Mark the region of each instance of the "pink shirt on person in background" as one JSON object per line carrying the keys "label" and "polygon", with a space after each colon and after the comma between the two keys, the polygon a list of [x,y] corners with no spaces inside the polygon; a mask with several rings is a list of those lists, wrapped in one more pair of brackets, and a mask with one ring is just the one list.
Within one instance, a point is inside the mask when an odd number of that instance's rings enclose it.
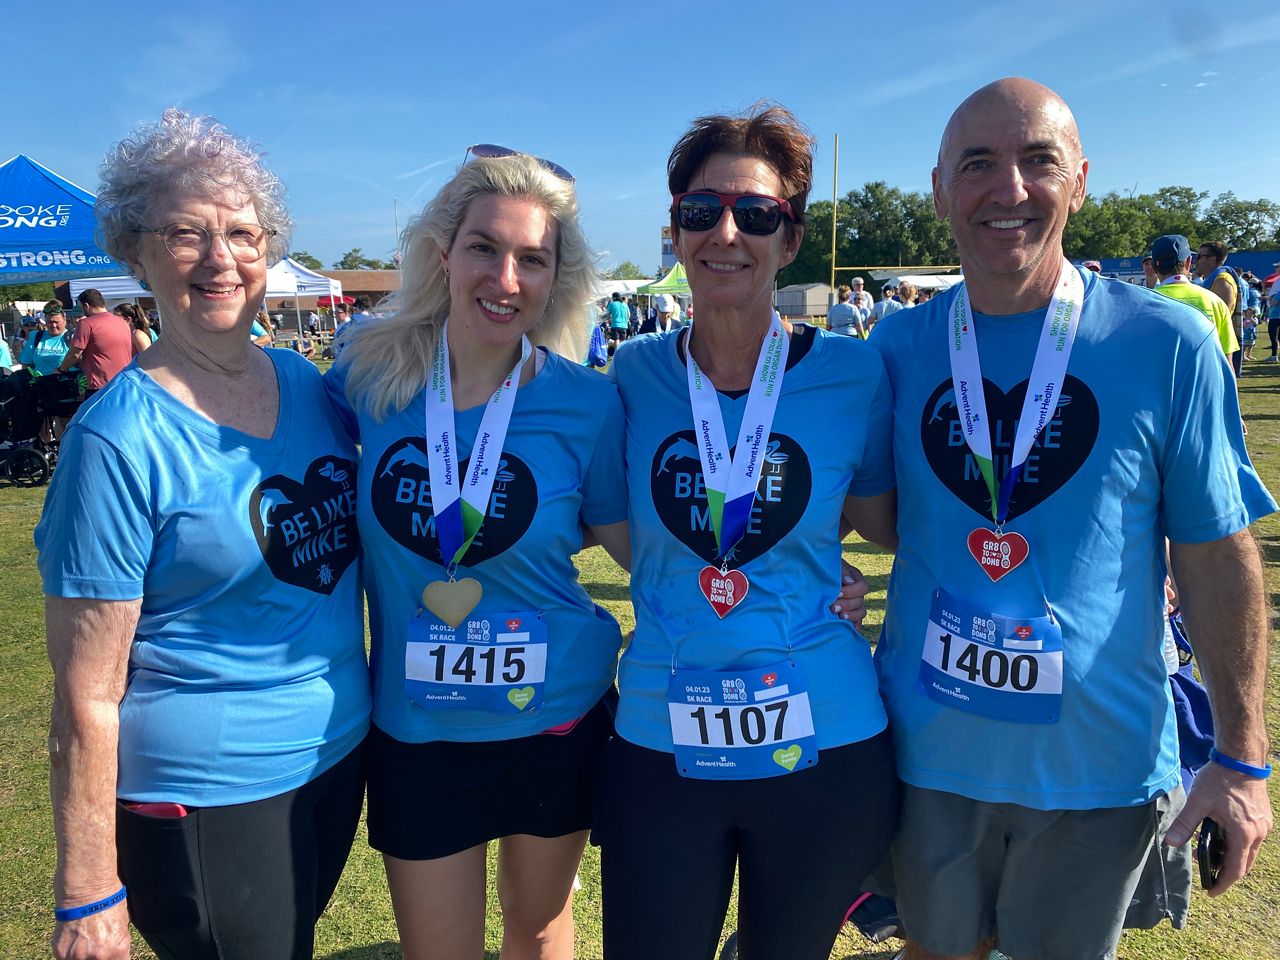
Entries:
{"label": "pink shirt on person in background", "polygon": [[87,314],[77,322],[74,334],[70,342],[72,347],[82,351],[79,365],[87,377],[88,389],[96,390],[102,387],[132,360],[134,350],[131,325],[123,318],[109,311],[99,313]]}

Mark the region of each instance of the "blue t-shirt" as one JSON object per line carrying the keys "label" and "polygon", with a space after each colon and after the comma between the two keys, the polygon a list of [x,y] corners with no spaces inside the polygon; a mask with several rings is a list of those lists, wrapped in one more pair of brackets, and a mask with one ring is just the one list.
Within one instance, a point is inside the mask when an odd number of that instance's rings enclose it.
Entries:
{"label": "blue t-shirt", "polygon": [[0,336],[0,368],[11,368],[14,364],[10,347],[6,339]]}
{"label": "blue t-shirt", "polygon": [[65,332],[56,336],[45,331],[36,330],[29,335],[19,358],[20,363],[34,367],[42,375],[51,374],[58,369],[69,349],[69,333]]}
{"label": "blue t-shirt", "polygon": [[628,327],[630,323],[630,315],[626,305],[620,301],[611,300],[607,306],[607,311],[611,328],[618,329],[624,329]]}
{"label": "blue t-shirt", "polygon": [[[920,787],[1040,809],[1088,809],[1141,804],[1179,783],[1177,734],[1162,646],[1166,537],[1181,543],[1207,542],[1233,534],[1277,507],[1255,474],[1244,446],[1233,378],[1212,326],[1199,311],[1133,284],[1101,280],[1082,270],[1087,294],[1057,409],[1037,440],[1013,495],[1006,530],[1023,535],[1031,548],[1027,560],[993,583],[969,552],[966,538],[977,528],[991,529],[990,498],[961,432],[948,359],[947,314],[955,294],[939,296],[907,315],[887,317],[869,340],[883,355],[895,393],[894,450],[898,485],[900,546],[890,579],[886,620],[875,655],[896,741],[900,777]],[[1022,723],[981,716],[931,700],[918,679],[933,594],[938,587],[991,613],[1014,617],[1044,616],[1046,601],[1061,625],[1063,650],[1061,713],[1057,723]],[[1005,474],[1044,314],[1039,310],[1015,316],[975,316],[997,480]]]}
{"label": "blue t-shirt", "polygon": [[270,351],[281,389],[275,435],[262,440],[215,424],[176,399],[132,363],[80,409],[63,438],[58,465],[35,536],[46,595],[142,602],[120,714],[118,797],[146,802],[169,801],[201,806],[238,804],[278,795],[314,779],[356,747],[367,731],[370,708],[369,679],[364,653],[355,504],[355,448],[331,411],[315,366],[288,351]]}
{"label": "blue t-shirt", "polygon": [[[424,390],[407,407],[379,423],[362,410],[354,415],[344,389],[349,364],[340,361],[325,377],[330,395],[361,447],[358,506],[369,607],[374,681],[374,724],[401,742],[505,740],[532,735],[584,715],[611,685],[622,634],[614,617],[592,603],[570,558],[582,548],[582,524],[603,525],[626,519],[622,450],[622,414],[617,392],[607,378],[547,352],[544,366],[532,381],[519,388],[484,524],[461,562],[458,576],[476,578],[484,590],[479,612],[540,611],[547,628],[546,680],[541,703],[511,714],[447,705],[424,707],[406,697],[405,660],[410,618],[422,607],[421,594],[426,584],[445,579],[432,511],[424,431]],[[457,413],[455,422],[459,469],[464,472],[484,409],[484,405]]]}
{"label": "blue t-shirt", "polygon": [[[674,654],[680,668],[719,670],[770,665],[792,656],[805,675],[820,750],[860,741],[879,733],[886,724],[868,644],[854,628],[827,609],[840,590],[840,514],[847,495],[881,495],[895,486],[888,443],[892,402],[882,361],[863,341],[797,327],[748,531],[736,549],[735,564],[749,579],[748,596],[721,621],[699,588],[699,572],[715,559],[716,547],[710,523],[679,332],[642,336],[618,348],[611,371],[620,388],[627,419],[627,474],[632,544],[631,592],[637,624],[635,634],[619,665],[618,732],[629,741],[654,750],[673,752],[667,697]],[[718,394],[727,437],[739,431],[747,398]],[[835,424],[814,412],[828,409],[868,411]],[[793,363],[803,337],[811,338],[808,350]]]}

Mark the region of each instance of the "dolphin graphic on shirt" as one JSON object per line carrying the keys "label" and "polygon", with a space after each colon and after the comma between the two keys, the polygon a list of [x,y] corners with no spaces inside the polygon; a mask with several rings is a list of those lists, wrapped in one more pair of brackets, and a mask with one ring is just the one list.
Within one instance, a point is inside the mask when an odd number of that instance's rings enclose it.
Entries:
{"label": "dolphin graphic on shirt", "polygon": [[942,411],[947,407],[956,408],[954,387],[947,391],[939,398],[934,407],[932,413],[929,423],[938,422],[941,418]]}
{"label": "dolphin graphic on shirt", "polygon": [[277,488],[269,487],[262,490],[258,506],[260,521],[264,531],[269,530],[272,525],[269,519],[271,513],[277,509],[292,506],[293,504],[282,491]]}
{"label": "dolphin graphic on shirt", "polygon": [[678,438],[664,452],[658,474],[666,473],[671,460],[681,458],[699,460],[699,452],[696,446],[689,440]]}
{"label": "dolphin graphic on shirt", "polygon": [[406,441],[402,446],[388,462],[379,476],[385,477],[391,475],[396,468],[408,464],[416,465],[429,470],[429,466],[425,454],[414,444]]}

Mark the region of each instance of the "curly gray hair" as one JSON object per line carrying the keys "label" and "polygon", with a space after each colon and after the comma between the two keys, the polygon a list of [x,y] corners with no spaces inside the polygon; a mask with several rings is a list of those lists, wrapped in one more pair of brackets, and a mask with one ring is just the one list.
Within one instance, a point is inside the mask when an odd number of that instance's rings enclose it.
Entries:
{"label": "curly gray hair", "polygon": [[269,241],[267,259],[271,265],[286,257],[294,225],[284,202],[285,189],[279,179],[262,165],[262,154],[251,144],[234,136],[211,116],[193,116],[173,107],[165,110],[159,123],[143,125],[109,151],[100,170],[101,182],[95,206],[98,244],[113,258],[132,269],[141,231],[153,226],[146,221],[153,203],[163,198],[186,195],[218,201],[240,194],[252,201],[261,225],[275,232]]}

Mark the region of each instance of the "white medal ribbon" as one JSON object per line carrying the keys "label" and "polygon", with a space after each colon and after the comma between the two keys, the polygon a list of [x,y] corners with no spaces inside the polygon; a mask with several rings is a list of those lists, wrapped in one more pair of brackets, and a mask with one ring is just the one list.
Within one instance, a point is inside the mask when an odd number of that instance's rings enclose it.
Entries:
{"label": "white medal ribbon", "polygon": [[992,499],[992,515],[999,532],[1007,515],[1010,494],[1035,441],[1057,407],[1076,333],[1084,296],[1084,282],[1077,270],[1064,257],[1058,283],[1047,309],[1016,432],[1009,468],[1003,481],[997,485],[994,471],[990,434],[973,313],[966,285],[962,284],[952,302],[949,357],[955,396],[965,439],[987,484]]}
{"label": "white medal ribbon", "polygon": [[484,519],[508,430],[522,369],[533,351],[527,336],[522,336],[520,358],[485,406],[466,475],[459,483],[455,418],[449,364],[446,320],[435,350],[429,386],[425,398],[425,426],[432,507],[444,565],[451,575],[477,533]]}
{"label": "white medal ribbon", "polygon": [[697,365],[691,350],[693,329],[686,344],[688,388],[694,421],[696,442],[701,460],[710,516],[717,543],[718,559],[723,567],[727,566],[726,558],[745,533],[754,501],[772,424],[781,393],[789,349],[789,339],[777,313],[773,311],[757,360],[745,407],[736,453],[731,457],[716,390]]}

